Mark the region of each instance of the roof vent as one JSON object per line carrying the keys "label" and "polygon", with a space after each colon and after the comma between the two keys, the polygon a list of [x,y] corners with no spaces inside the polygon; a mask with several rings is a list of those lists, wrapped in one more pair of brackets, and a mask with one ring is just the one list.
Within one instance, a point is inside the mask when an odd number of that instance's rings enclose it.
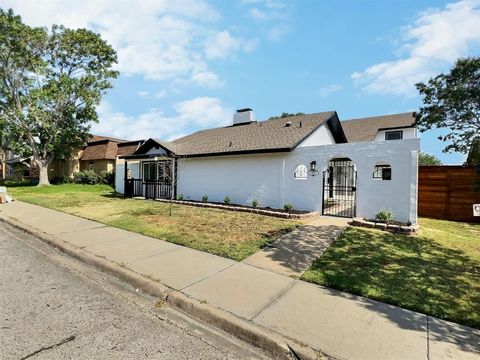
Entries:
{"label": "roof vent", "polygon": [[236,110],[236,111],[233,116],[233,125],[250,124],[248,123],[255,122],[255,119],[253,110],[249,108],[244,108],[246,109],[242,109]]}
{"label": "roof vent", "polygon": [[291,120],[290,122],[289,120],[287,123],[286,122],[284,126],[286,127],[290,127],[292,124]]}

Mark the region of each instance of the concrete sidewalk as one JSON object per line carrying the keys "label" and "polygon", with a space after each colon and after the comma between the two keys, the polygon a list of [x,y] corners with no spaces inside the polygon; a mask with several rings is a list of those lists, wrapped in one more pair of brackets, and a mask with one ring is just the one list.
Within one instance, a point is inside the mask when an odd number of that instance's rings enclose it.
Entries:
{"label": "concrete sidewalk", "polygon": [[226,311],[253,324],[260,325],[311,347],[331,356],[344,359],[478,359],[480,355],[480,331],[393,306],[311,284],[245,263],[241,263],[115,228],[60,212],[16,201],[0,207],[0,217],[17,221],[76,247],[154,280],[158,281],[193,298]]}

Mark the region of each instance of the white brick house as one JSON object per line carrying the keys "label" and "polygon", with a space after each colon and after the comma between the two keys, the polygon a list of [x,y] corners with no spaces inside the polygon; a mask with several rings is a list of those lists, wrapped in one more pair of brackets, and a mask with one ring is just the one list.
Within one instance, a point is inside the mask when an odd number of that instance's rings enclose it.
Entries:
{"label": "white brick house", "polygon": [[373,218],[378,211],[390,209],[397,221],[417,223],[417,173],[419,144],[413,124],[414,120],[412,113],[400,114],[339,122],[336,112],[325,112],[256,122],[250,109],[243,109],[234,114],[234,123],[230,126],[200,131],[171,142],[149,139],[133,155],[117,158],[117,192],[128,195],[162,198],[182,195],[184,199],[200,200],[207,195],[209,201],[222,202],[227,195],[233,203],[248,205],[255,199],[262,207],[281,208],[288,203],[301,210],[317,210],[325,215]]}

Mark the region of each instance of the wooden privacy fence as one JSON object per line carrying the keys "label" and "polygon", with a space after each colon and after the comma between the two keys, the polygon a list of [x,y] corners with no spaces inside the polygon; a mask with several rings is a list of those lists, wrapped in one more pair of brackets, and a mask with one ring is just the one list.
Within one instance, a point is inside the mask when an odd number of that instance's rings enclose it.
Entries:
{"label": "wooden privacy fence", "polygon": [[420,216],[457,221],[480,222],[480,217],[474,217],[472,208],[474,203],[480,203],[480,192],[474,192],[474,184],[478,177],[473,167],[455,166],[419,166],[419,173],[418,204],[418,215]]}

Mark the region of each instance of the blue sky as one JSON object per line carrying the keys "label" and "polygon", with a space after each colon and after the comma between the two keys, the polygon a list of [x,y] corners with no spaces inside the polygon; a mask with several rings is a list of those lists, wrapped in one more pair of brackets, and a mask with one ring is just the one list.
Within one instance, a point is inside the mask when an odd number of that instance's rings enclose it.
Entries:
{"label": "blue sky", "polygon": [[[122,74],[98,108],[100,123],[92,126],[95,133],[129,139],[153,137],[169,140],[203,128],[230,124],[234,108],[253,107],[258,120],[284,112],[313,112],[336,110],[341,119],[371,116],[417,110],[420,101],[413,84],[449,69],[458,57],[480,55],[480,0],[448,1],[409,1],[259,0],[217,1],[187,0],[168,1],[112,0],[96,1],[28,0],[20,1],[0,0],[0,7],[11,7],[31,25],[63,24],[68,27],[86,27],[98,32],[114,46],[119,55],[118,68]],[[439,157],[446,163],[461,163],[465,157],[460,154],[442,154],[443,143],[436,140],[437,132],[422,134],[422,149]]]}

